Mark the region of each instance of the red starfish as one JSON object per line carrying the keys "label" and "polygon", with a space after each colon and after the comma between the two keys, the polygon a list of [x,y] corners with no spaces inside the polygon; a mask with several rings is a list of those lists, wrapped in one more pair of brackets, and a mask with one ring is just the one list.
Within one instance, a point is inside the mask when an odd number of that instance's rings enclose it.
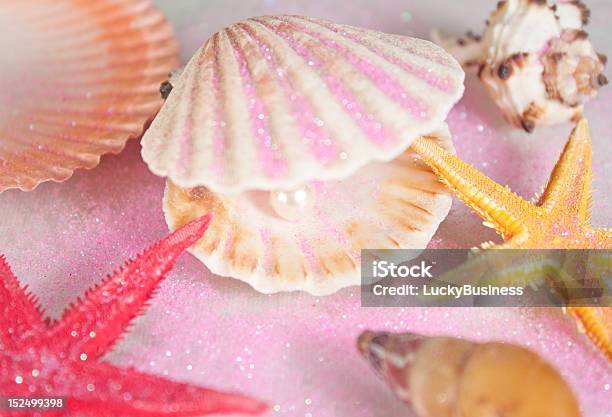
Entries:
{"label": "red starfish", "polygon": [[[214,413],[243,413],[256,414],[266,409],[265,404],[240,395],[223,393],[208,389],[176,382],[128,369],[121,369],[99,360],[124,332],[134,318],[141,313],[146,303],[181,253],[202,236],[210,221],[210,216],[205,216],[182,227],[132,260],[88,292],[65,312],[60,321],[53,323],[43,319],[35,297],[22,288],[4,258],[0,256],[0,397],[63,397],[66,405],[62,411],[40,412],[43,416],[58,415],[108,417],[112,416],[196,416]],[[5,400],[0,415],[24,416],[23,412],[8,412]]]}

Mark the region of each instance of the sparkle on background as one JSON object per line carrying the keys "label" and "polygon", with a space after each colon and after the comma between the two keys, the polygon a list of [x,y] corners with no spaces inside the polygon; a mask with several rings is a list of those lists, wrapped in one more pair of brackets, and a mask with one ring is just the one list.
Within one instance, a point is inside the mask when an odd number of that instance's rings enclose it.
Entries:
{"label": "sparkle on background", "polygon": [[[227,278],[212,277],[202,264],[190,256],[184,256],[160,289],[145,317],[138,319],[131,332],[108,357],[111,362],[198,384],[210,382],[211,375],[236,389],[265,400],[273,407],[269,415],[329,417],[405,416],[407,411],[360,358],[353,344],[362,329],[412,331],[428,334],[445,334],[479,340],[504,340],[530,346],[559,368],[579,397],[585,417],[601,417],[609,413],[610,368],[558,310],[483,308],[475,310],[451,309],[362,309],[353,288],[329,297],[317,298],[301,294],[280,294],[269,296],[255,293],[246,285]],[[138,142],[134,140],[121,155],[104,157],[96,170],[79,172],[65,184],[44,184],[31,194],[12,191],[0,195],[0,246],[11,262],[16,274],[28,282],[51,314],[58,318],[66,304],[103,276],[116,262],[168,233],[161,208],[164,180],[151,174],[140,159]],[[538,192],[560,152],[571,127],[567,126],[539,130],[534,136],[508,129],[499,115],[488,108],[488,99],[475,79],[468,80],[467,95],[448,118],[458,154],[501,183],[506,183],[526,198]],[[592,126],[595,177],[594,218],[599,225],[611,225],[612,201],[608,172],[612,172],[612,148],[608,144],[612,129],[607,116],[612,105],[612,91],[605,89],[586,109]],[[446,247],[470,247],[497,236],[457,201],[431,244]],[[198,19],[211,21],[192,33],[199,47],[221,15],[227,24],[234,19],[226,2],[190,2],[199,4]],[[372,10],[351,10],[352,2],[327,2],[316,9],[312,0],[302,3],[302,12],[352,23],[353,13],[372,15]],[[236,366],[235,357],[245,357],[244,347],[251,349],[247,362],[255,366],[251,380]],[[392,30],[406,3],[398,0],[386,20]],[[466,7],[462,2],[444,3],[450,15]],[[252,15],[270,13],[271,10],[248,10]],[[420,10],[419,22],[428,16]],[[491,2],[481,3],[488,12]],[[195,15],[193,8],[183,13]],[[383,23],[385,16],[376,16]]]}

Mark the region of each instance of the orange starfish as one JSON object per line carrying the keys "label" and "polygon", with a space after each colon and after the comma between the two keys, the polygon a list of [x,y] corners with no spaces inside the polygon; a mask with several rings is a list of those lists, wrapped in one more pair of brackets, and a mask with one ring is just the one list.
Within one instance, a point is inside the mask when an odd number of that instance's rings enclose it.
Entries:
{"label": "orange starfish", "polygon": [[[486,244],[482,247],[489,249],[612,249],[612,231],[608,229],[597,229],[589,226],[591,197],[592,159],[588,121],[582,118],[574,129],[552,173],[545,191],[535,204],[526,201],[508,188],[497,183],[470,165],[449,153],[426,138],[419,138],[412,145],[412,149],[418,153],[422,159],[461,200],[479,215],[502,236],[505,242],[498,245]],[[612,360],[612,308],[582,307],[568,307],[568,311],[576,318],[584,331],[597,347]]]}

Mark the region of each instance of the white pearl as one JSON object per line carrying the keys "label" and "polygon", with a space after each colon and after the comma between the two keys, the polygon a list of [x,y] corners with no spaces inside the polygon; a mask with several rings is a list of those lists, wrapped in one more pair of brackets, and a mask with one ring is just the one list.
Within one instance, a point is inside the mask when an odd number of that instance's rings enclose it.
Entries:
{"label": "white pearl", "polygon": [[315,198],[312,188],[308,185],[292,190],[283,190],[270,192],[270,203],[275,212],[281,217],[289,221],[296,221],[306,215],[309,210],[313,207]]}

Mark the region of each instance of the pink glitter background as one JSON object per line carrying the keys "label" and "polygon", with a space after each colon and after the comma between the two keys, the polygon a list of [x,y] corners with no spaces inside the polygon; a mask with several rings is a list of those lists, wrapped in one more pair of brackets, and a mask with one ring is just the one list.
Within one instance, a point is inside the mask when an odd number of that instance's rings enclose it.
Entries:
{"label": "pink glitter background", "polygon": [[[193,257],[185,254],[162,286],[149,308],[108,359],[114,363],[189,382],[248,393],[270,402],[269,415],[316,417],[403,416],[411,414],[374,375],[354,347],[356,336],[364,329],[382,329],[464,337],[476,340],[504,340],[532,347],[558,367],[577,393],[585,416],[594,417],[612,416],[612,367],[588,343],[568,318],[555,309],[361,309],[358,289],[347,289],[328,297],[314,297],[301,293],[262,295],[236,280],[213,276]],[[58,317],[64,307],[127,258],[168,233],[160,207],[164,180],[151,174],[141,160],[139,143],[133,140],[120,156],[107,156],[94,171],[81,171],[64,184],[45,183],[29,194],[13,190],[0,195],[0,247],[21,280],[29,284],[53,317]],[[365,0],[320,1],[158,0],[158,4],[167,12],[182,43],[182,58],[187,60],[208,36],[226,24],[248,16],[279,13],[305,14],[386,31],[425,37],[430,27],[439,26],[450,32],[479,28],[496,1],[391,0],[374,2]],[[460,156],[527,198],[540,190],[560,152],[571,128],[567,125],[537,131],[531,135],[507,128],[473,75],[469,75],[466,95],[450,114],[449,123]],[[591,123],[594,152],[594,225],[611,226],[612,201],[611,184],[612,90],[607,87],[585,112]],[[439,247],[470,247],[497,237],[457,200],[448,218],[441,226],[432,244]],[[589,1],[592,12],[591,34],[598,51],[611,55],[612,44],[607,27],[612,18],[612,7],[607,0]]]}

